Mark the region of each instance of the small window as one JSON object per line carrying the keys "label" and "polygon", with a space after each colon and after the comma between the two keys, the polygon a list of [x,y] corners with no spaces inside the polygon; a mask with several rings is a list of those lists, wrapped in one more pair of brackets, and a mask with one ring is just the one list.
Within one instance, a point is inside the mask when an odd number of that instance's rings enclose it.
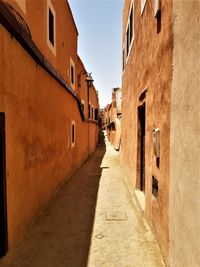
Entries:
{"label": "small window", "polygon": [[56,22],[56,16],[55,11],[52,4],[50,0],[47,0],[47,43],[52,52],[56,55]]}
{"label": "small window", "polygon": [[129,25],[126,33],[126,54],[128,57],[129,50]]}
{"label": "small window", "polygon": [[91,110],[92,120],[94,118],[93,114],[93,110],[94,110],[92,105],[92,112]]}
{"label": "small window", "polygon": [[71,131],[71,142],[73,148],[75,145],[75,123],[73,120],[72,123],[71,128],[72,126]]}
{"label": "small window", "polygon": [[54,47],[54,17],[50,8],[49,9],[49,40]]}
{"label": "small window", "polygon": [[74,84],[74,68],[71,64],[71,83]]}
{"label": "small window", "polygon": [[89,113],[91,113],[90,109],[91,111],[91,105],[89,103],[88,112],[88,117],[90,120],[91,114]]}
{"label": "small window", "polygon": [[70,59],[70,81],[71,85],[73,88],[74,90],[75,88],[75,65],[73,60],[72,59],[71,57]]}
{"label": "small window", "polygon": [[133,35],[133,7],[131,8],[130,19],[130,38],[129,42],[131,43]]}
{"label": "small window", "polygon": [[98,118],[98,109],[95,109],[95,119],[97,122]]}

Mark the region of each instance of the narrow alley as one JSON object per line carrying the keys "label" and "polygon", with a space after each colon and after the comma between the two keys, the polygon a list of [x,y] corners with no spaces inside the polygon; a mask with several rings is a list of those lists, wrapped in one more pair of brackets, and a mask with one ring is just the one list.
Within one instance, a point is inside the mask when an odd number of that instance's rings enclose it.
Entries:
{"label": "narrow alley", "polygon": [[89,159],[71,178],[57,193],[46,208],[35,222],[23,241],[14,252],[7,253],[7,256],[0,260],[0,266],[32,266],[36,267],[45,266],[49,266],[83,267],[87,266],[94,267],[100,267],[104,266],[111,267],[159,267],[164,266],[160,253],[159,248],[148,226],[141,215],[134,201],[128,192],[124,184],[119,162],[119,152],[115,151],[106,138],[104,139],[98,147],[96,151]]}

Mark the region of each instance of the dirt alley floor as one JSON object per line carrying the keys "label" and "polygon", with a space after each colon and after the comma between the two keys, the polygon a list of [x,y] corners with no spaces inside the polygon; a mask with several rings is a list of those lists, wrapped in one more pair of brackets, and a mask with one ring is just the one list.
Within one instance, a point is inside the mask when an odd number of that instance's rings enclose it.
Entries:
{"label": "dirt alley floor", "polygon": [[115,151],[106,139],[89,159],[61,189],[50,202],[47,208],[36,221],[33,225],[23,241],[14,252],[10,253],[0,261],[0,266],[39,267],[103,267],[164,267],[159,248],[148,226],[145,222],[138,209],[134,200],[130,195],[125,186],[123,180],[123,176],[119,162],[119,152]]}

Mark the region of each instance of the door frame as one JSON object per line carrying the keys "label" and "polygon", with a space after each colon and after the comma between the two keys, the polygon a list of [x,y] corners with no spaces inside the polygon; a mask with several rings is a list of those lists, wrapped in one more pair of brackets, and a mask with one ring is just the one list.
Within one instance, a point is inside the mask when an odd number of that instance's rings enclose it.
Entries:
{"label": "door frame", "polygon": [[146,105],[145,101],[142,105],[138,106],[137,113],[138,126],[137,127],[137,170],[136,189],[137,189],[141,191],[145,194],[145,145],[146,125]]}

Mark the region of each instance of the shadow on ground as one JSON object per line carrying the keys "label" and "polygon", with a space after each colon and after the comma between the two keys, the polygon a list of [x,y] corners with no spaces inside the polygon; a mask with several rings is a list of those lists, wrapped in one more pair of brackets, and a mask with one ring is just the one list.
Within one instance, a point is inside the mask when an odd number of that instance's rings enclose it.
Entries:
{"label": "shadow on ground", "polygon": [[0,260],[0,266],[32,266],[36,267],[41,266],[56,266],[83,267],[87,266],[88,255],[90,250],[90,244],[93,227],[98,190],[102,171],[101,165],[106,149],[103,134],[100,140],[100,144],[94,154],[89,159],[61,189],[52,200],[47,208],[38,219],[29,232],[25,239],[15,251],[13,254],[8,254],[7,256]]}

